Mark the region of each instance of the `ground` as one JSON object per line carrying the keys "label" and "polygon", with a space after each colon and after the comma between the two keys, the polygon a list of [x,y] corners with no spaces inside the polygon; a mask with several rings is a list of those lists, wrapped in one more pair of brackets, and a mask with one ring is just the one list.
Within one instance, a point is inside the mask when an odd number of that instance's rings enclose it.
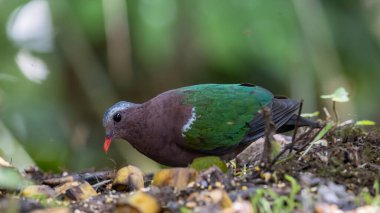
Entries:
{"label": "ground", "polygon": [[[257,143],[256,147],[249,149],[236,160],[227,163],[227,169],[218,162],[218,166],[193,167],[164,169],[154,174],[143,174],[136,166],[126,166],[117,171],[111,170],[76,173],[65,172],[61,174],[46,173],[34,167],[22,172],[20,177],[24,185],[15,187],[2,187],[0,194],[0,212],[43,212],[47,209],[52,212],[174,212],[306,212],[377,211],[376,206],[380,204],[379,185],[377,181],[380,171],[380,132],[374,127],[360,127],[349,122],[341,125],[330,123],[329,128],[317,129],[299,128],[295,137],[289,136],[275,136],[273,143],[283,140],[280,145],[283,151],[274,152],[273,145],[268,156],[259,155],[251,150],[264,150],[265,141]],[[1,172],[10,171],[17,173],[16,169],[2,162]],[[253,154],[258,156],[252,158]]]}

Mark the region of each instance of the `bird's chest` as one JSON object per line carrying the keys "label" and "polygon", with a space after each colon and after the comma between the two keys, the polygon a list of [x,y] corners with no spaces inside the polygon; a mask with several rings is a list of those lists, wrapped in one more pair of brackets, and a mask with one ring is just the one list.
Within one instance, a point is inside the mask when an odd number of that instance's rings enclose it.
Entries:
{"label": "bird's chest", "polygon": [[198,153],[194,153],[179,146],[179,144],[185,143],[185,139],[181,133],[181,129],[171,123],[167,122],[159,123],[152,123],[148,122],[145,127],[150,130],[143,134],[140,134],[140,138],[131,143],[136,149],[145,155],[154,160],[162,164],[172,166],[185,166],[190,164],[194,157],[201,155]]}
{"label": "bird's chest", "polygon": [[138,116],[139,120],[135,120],[130,124],[131,130],[127,139],[134,147],[144,154],[152,158],[162,158],[166,155],[170,156],[170,152],[178,152],[177,148],[177,144],[181,144],[185,142],[185,138],[183,135],[183,128],[192,116],[192,107],[181,104],[181,100],[172,98],[165,101],[155,102],[149,103],[146,107],[143,113]]}

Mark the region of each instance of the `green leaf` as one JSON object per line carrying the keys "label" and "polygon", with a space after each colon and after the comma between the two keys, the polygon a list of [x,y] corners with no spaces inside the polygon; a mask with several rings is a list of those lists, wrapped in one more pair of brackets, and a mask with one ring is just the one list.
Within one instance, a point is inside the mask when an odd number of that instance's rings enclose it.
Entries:
{"label": "green leaf", "polygon": [[27,168],[35,164],[31,157],[29,155],[25,150],[22,145],[12,134],[2,122],[0,119],[0,157],[1,157],[8,161],[11,159],[11,164],[15,167],[20,171],[22,171]]}
{"label": "green leaf", "polygon": [[180,213],[191,213],[192,212],[191,209],[190,209],[186,207],[181,207],[180,209]]}
{"label": "green leaf", "polygon": [[273,160],[281,151],[281,143],[277,141],[273,140],[271,146],[272,146],[270,155],[270,159]]}
{"label": "green leaf", "polygon": [[316,111],[312,113],[305,113],[301,114],[301,117],[308,118],[316,117],[320,114],[319,111]]}
{"label": "green leaf", "polygon": [[301,187],[293,177],[289,175],[285,175],[285,179],[291,183],[291,191],[290,195],[289,195],[291,199],[295,199],[296,194],[301,190]]}
{"label": "green leaf", "polygon": [[375,190],[375,195],[378,196],[380,195],[379,189],[380,187],[379,188],[379,184],[378,180],[375,180],[373,187]]}
{"label": "green leaf", "polygon": [[349,101],[348,92],[344,89],[346,88],[341,87],[337,89],[331,94],[327,95],[322,95],[321,98],[326,99],[331,99],[332,101],[339,102],[347,102]]}
{"label": "green leaf", "polygon": [[13,167],[1,167],[0,165],[0,188],[4,189],[13,190],[19,190],[23,188],[28,185],[32,184],[32,182],[23,177],[17,169]]}
{"label": "green leaf", "polygon": [[207,169],[213,166],[214,165],[220,168],[222,172],[227,172],[227,167],[224,161],[219,158],[220,157],[214,156],[205,156],[207,157],[203,157],[195,158],[191,164],[190,167],[196,169],[194,170],[201,171]]}
{"label": "green leaf", "polygon": [[257,209],[259,205],[260,200],[265,198],[265,190],[261,188],[260,188],[256,190],[255,195],[250,197],[251,203],[255,210],[256,209]]}
{"label": "green leaf", "polygon": [[311,118],[316,117],[319,115],[319,111],[314,111],[316,112],[308,113],[303,113],[302,112],[301,117],[307,118]]}
{"label": "green leaf", "polygon": [[362,121],[357,121],[355,124],[355,126],[372,126],[376,124],[374,121],[368,120],[360,120]]}

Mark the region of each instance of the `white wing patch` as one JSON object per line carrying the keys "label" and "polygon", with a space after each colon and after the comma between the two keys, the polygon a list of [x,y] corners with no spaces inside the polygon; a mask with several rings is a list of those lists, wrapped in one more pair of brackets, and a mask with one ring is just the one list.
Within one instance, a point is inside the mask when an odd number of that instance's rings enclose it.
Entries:
{"label": "white wing patch", "polygon": [[190,129],[192,124],[196,121],[196,116],[195,107],[193,107],[191,112],[191,116],[184,126],[182,128],[182,136],[185,137],[184,133]]}

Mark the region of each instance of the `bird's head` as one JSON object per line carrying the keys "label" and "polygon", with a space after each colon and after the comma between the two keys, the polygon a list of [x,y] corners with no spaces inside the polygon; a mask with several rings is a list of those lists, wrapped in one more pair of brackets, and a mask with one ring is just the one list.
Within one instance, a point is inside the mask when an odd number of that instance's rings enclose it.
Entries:
{"label": "bird's head", "polygon": [[104,145],[104,151],[107,152],[111,144],[113,138],[118,138],[121,136],[119,131],[123,129],[123,125],[126,115],[127,117],[127,110],[132,107],[136,105],[136,104],[124,101],[120,101],[112,106],[104,113],[103,120],[103,125],[106,131],[106,135]]}

